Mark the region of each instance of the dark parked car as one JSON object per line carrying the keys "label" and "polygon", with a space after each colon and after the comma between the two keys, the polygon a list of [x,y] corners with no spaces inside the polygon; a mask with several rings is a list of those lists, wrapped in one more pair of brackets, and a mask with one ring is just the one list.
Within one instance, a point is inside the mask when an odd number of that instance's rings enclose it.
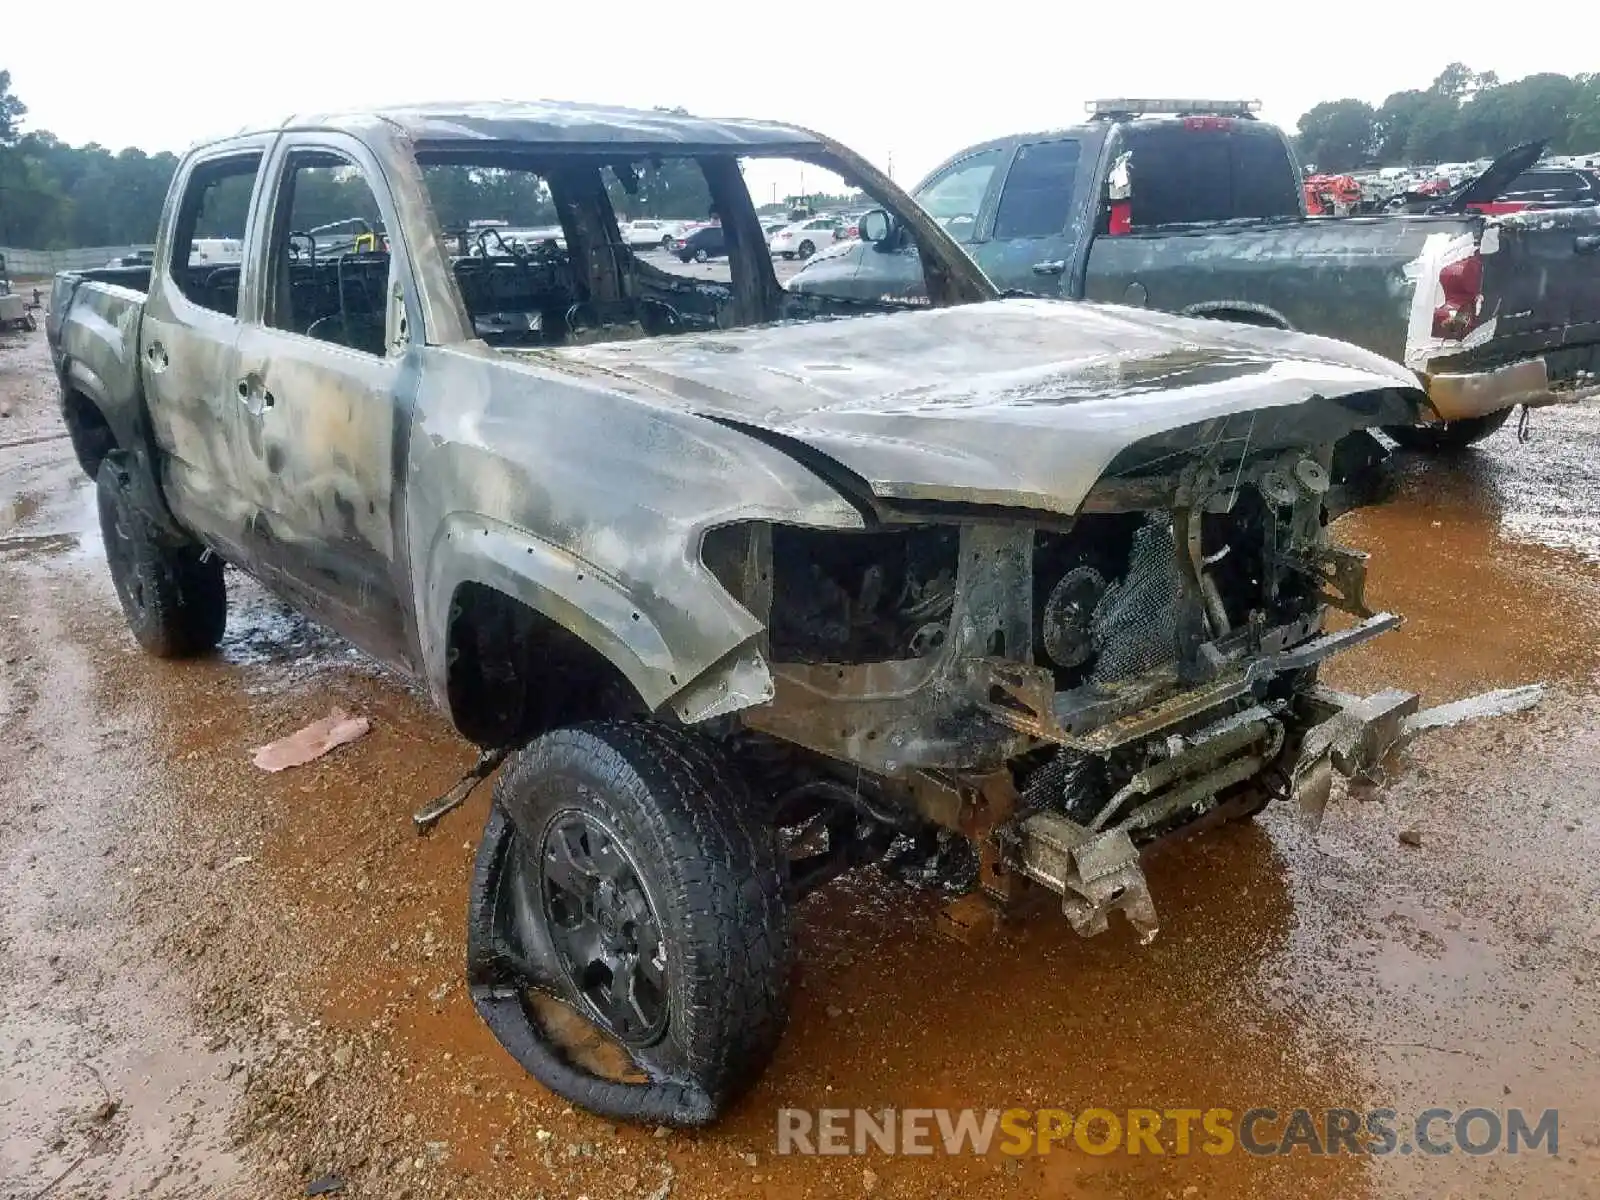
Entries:
{"label": "dark parked car", "polygon": [[1474,210],[1494,214],[1583,205],[1600,204],[1600,171],[1592,168],[1562,168],[1547,166],[1528,170],[1517,176],[1508,187],[1491,201],[1468,205]]}
{"label": "dark parked car", "polygon": [[691,261],[704,262],[712,258],[727,256],[728,252],[723,229],[720,225],[712,225],[697,230],[686,239],[675,242],[673,249],[679,259],[686,263]]}

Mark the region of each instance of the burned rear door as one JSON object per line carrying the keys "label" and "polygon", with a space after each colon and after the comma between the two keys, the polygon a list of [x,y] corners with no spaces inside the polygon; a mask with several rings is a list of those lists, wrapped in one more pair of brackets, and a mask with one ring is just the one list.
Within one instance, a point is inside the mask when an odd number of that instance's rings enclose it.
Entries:
{"label": "burned rear door", "polygon": [[264,137],[239,141],[186,160],[183,177],[173,190],[162,222],[163,237],[142,314],[138,346],[140,379],[148,404],[166,498],[182,521],[231,559],[249,567],[249,557],[241,532],[248,508],[237,452],[238,414],[230,393],[236,364],[240,299],[253,284],[241,263],[198,263],[190,251],[197,236],[244,237],[268,140]]}
{"label": "burned rear door", "polygon": [[299,133],[284,136],[273,157],[262,236],[255,248],[263,281],[257,309],[242,325],[233,387],[242,425],[240,472],[253,507],[248,532],[254,553],[272,567],[278,588],[377,657],[404,667],[415,663],[404,596],[396,464],[403,463],[415,369],[404,357],[417,319],[405,252],[388,185],[376,160],[358,141],[342,135]]}

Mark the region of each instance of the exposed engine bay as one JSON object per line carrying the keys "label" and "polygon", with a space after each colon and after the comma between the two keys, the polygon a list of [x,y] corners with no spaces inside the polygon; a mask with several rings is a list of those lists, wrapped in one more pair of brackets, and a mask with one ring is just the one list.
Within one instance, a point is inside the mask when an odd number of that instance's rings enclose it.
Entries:
{"label": "exposed engine bay", "polygon": [[[866,853],[850,836],[900,834],[898,860],[952,859],[947,832],[963,834],[974,846],[952,878],[1002,899],[1025,877],[1056,891],[1080,933],[1101,931],[1110,908],[1121,908],[1141,931],[1153,936],[1157,919],[1137,861],[1139,848],[1220,808],[1244,816],[1293,791],[1327,794],[1333,767],[1355,773],[1382,741],[1371,732],[1414,711],[1416,697],[1400,692],[1361,703],[1316,685],[1320,660],[1398,625],[1398,617],[1371,612],[1364,598],[1365,556],[1330,545],[1325,526],[1329,455],[1284,450],[1221,470],[1196,461],[1176,475],[1106,477],[1075,519],[1039,523],[881,524],[857,534],[754,524],[721,528],[706,539],[704,559],[734,595],[766,619],[777,697],[742,714],[742,737],[769,740],[768,756],[787,746],[784,777],[812,780],[785,793],[797,820],[827,825],[837,875]],[[1323,725],[1337,717],[1351,726],[1336,752]],[[1329,609],[1344,610],[1355,622],[1335,633],[1324,629]],[[838,815],[844,799],[854,807],[854,819]],[[827,875],[818,861],[806,877]]]}

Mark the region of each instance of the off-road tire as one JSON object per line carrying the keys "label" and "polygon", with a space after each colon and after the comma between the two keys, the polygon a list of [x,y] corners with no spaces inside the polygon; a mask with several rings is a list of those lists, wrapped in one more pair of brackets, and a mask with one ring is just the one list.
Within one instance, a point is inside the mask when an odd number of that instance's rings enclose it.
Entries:
{"label": "off-road tire", "polygon": [[[469,944],[469,976],[479,1011],[520,1062],[546,1086],[580,1107],[615,1119],[684,1126],[708,1124],[757,1080],[777,1048],[786,1023],[793,952],[792,918],[774,829],[764,823],[740,776],[718,751],[699,737],[649,721],[616,719],[559,729],[534,740],[511,761],[499,779],[475,874]],[[544,896],[533,881],[543,878],[528,856],[544,844],[544,832],[576,812],[594,815],[615,832],[653,909],[666,962],[667,1022],[658,1042],[633,1054],[649,1071],[649,1083],[602,1077],[573,1062],[543,1030],[525,998],[509,1009],[504,975],[496,982],[494,946],[513,942],[513,961],[559,976]]]}
{"label": "off-road tire", "polygon": [[804,240],[797,248],[797,256],[803,261],[808,259],[815,253],[816,249],[813,243],[809,240]]}
{"label": "off-road tire", "polygon": [[172,545],[152,520],[133,501],[126,469],[111,461],[102,462],[96,477],[98,513],[110,571],[125,619],[136,640],[148,652],[160,658],[190,657],[212,650],[222,638],[226,619],[226,592],[222,562],[195,544]]}
{"label": "off-road tire", "polygon": [[1513,410],[1508,408],[1478,417],[1427,425],[1384,427],[1384,432],[1401,446],[1409,450],[1436,453],[1453,453],[1460,452],[1484,440],[1500,429],[1508,420]]}

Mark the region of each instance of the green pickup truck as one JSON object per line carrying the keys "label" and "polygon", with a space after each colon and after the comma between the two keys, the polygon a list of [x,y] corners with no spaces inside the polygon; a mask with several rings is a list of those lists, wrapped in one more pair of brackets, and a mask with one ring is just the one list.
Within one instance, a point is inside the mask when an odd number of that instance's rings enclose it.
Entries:
{"label": "green pickup truck", "polygon": [[[1509,153],[1454,198],[1454,212],[1338,218],[1306,216],[1299,165],[1284,135],[1241,102],[1128,100],[1093,101],[1090,120],[1075,128],[1005,137],[961,150],[932,172],[912,193],[1003,290],[1158,309],[1332,336],[1377,352],[1419,375],[1433,409],[1427,425],[1388,430],[1404,445],[1427,449],[1457,449],[1483,439],[1504,423],[1512,408],[1578,398],[1600,385],[1600,209],[1595,206],[1491,216],[1465,210],[1469,202],[1495,193],[1529,164]],[[794,292],[872,298],[917,298],[917,253],[893,222],[868,215],[861,239],[819,252],[787,285]]]}

